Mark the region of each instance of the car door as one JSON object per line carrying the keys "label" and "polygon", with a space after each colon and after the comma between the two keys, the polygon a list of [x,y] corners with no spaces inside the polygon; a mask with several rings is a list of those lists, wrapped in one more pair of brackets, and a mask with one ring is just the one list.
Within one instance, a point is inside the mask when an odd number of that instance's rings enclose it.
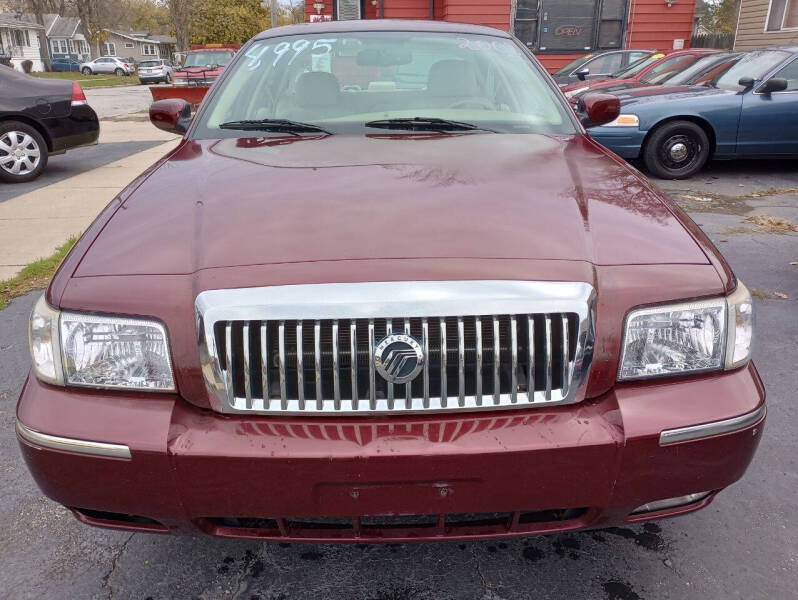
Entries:
{"label": "car door", "polygon": [[755,91],[762,83],[757,83],[753,90],[747,92],[744,97],[738,137],[737,153],[741,155],[775,155],[798,154],[798,55],[775,72],[771,77],[783,78],[787,80],[789,86],[784,91],[765,94]]}
{"label": "car door", "polygon": [[108,59],[104,58],[99,58],[95,60],[93,67],[93,71],[96,73],[108,73]]}
{"label": "car door", "polygon": [[590,60],[576,71],[586,68],[590,70],[588,78],[601,77],[605,77],[617,71],[622,67],[623,59],[622,53],[618,52],[611,52],[596,57]]}

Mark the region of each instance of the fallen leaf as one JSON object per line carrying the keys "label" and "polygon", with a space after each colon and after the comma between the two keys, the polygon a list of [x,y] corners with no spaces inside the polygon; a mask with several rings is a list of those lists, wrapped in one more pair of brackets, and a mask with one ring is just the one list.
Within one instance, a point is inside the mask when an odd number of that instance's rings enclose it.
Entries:
{"label": "fallen leaf", "polygon": [[798,261],[792,261],[788,264],[795,266],[798,266]]}
{"label": "fallen leaf", "polygon": [[776,297],[782,299],[788,299],[788,295],[784,293],[774,291],[773,294]]}

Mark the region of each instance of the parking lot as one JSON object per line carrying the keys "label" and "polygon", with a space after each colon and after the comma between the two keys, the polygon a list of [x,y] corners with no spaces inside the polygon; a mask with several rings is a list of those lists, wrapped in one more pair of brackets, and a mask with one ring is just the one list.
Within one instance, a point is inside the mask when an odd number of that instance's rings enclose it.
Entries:
{"label": "parking lot", "polygon": [[[719,495],[707,509],[681,518],[612,529],[499,541],[374,545],[326,545],[274,543],[136,534],[95,529],[79,524],[68,511],[42,496],[23,464],[14,434],[14,406],[28,368],[27,316],[39,292],[15,299],[0,315],[0,574],[0,598],[188,598],[394,600],[593,598],[615,600],[682,598],[794,598],[798,577],[798,443],[794,430],[798,421],[795,341],[798,335],[798,234],[785,225],[798,223],[798,161],[734,162],[716,163],[691,181],[657,181],[709,235],[756,297],[757,321],[755,360],[768,390],[769,416],[760,450],[744,479]],[[153,149],[166,140],[135,125],[130,129],[144,133],[142,138],[112,140],[53,159],[51,171],[30,186],[0,187],[0,205],[25,194],[63,184],[84,171],[91,173]],[[137,113],[150,102],[146,87],[86,92],[107,123],[143,123]]]}

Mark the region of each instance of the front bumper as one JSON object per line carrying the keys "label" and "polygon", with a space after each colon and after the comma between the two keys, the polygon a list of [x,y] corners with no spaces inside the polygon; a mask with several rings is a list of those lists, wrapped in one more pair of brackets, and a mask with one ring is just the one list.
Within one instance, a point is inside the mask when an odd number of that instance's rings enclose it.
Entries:
{"label": "front bumper", "polygon": [[[709,504],[716,493],[742,476],[759,444],[764,418],[764,389],[753,365],[737,371],[688,379],[619,385],[605,395],[574,405],[494,413],[345,419],[229,416],[197,409],[176,395],[139,395],[55,388],[29,377],[18,404],[18,435],[24,457],[41,490],[89,524],[133,530],[306,541],[403,541],[507,536],[608,526],[689,512]],[[689,505],[632,515],[642,504],[701,492],[711,493]],[[75,441],[100,442],[117,453],[85,452]],[[678,429],[676,438],[662,435]],[[715,430],[706,424],[723,423]]]}
{"label": "front bumper", "polygon": [[619,156],[626,159],[639,159],[645,137],[647,132],[634,127],[599,127],[591,127],[588,132],[593,139]]}

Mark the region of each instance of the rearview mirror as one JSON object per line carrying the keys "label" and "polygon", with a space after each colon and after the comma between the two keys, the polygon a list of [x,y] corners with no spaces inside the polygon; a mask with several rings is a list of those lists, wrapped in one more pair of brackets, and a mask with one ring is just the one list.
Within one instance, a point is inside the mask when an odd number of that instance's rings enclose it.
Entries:
{"label": "rearview mirror", "polygon": [[596,126],[605,124],[613,121],[619,116],[621,107],[619,97],[610,94],[596,93],[588,93],[581,99],[587,119],[587,122],[582,121],[585,126]]}
{"label": "rearview mirror", "polygon": [[583,81],[588,77],[590,73],[590,69],[586,67],[585,67],[578,69],[575,74],[578,79],[582,81]]}
{"label": "rearview mirror", "polygon": [[162,130],[178,134],[185,134],[191,121],[191,107],[189,103],[182,99],[171,98],[157,101],[151,104],[149,111],[150,120],[153,125]]}
{"label": "rearview mirror", "polygon": [[788,86],[788,81],[784,78],[778,78],[774,77],[764,82],[756,91],[758,93],[765,94],[769,94],[773,92],[778,92],[786,90]]}

